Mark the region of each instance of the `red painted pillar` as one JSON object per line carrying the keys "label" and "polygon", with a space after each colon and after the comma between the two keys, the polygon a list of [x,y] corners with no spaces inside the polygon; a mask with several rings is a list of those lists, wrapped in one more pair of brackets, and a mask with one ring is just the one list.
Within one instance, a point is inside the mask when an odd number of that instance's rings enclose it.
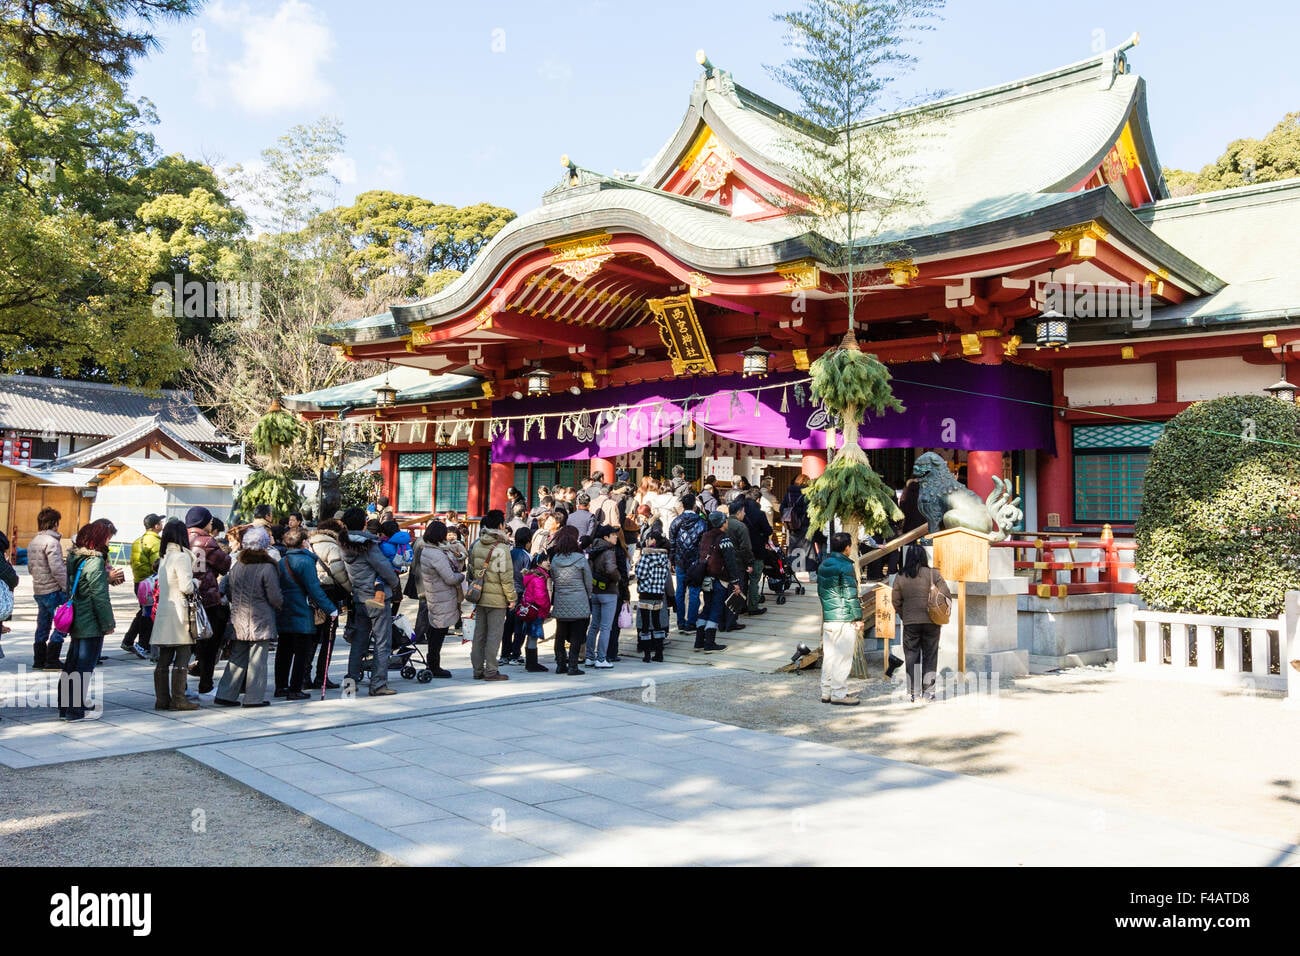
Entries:
{"label": "red painted pillar", "polygon": [[389,498],[391,507],[396,511],[398,498],[397,491],[397,452],[386,451],[381,454],[380,462],[381,490],[380,494]]}
{"label": "red painted pillar", "polygon": [[[1073,524],[1072,492],[1073,488],[1071,429],[1055,410],[1053,414],[1054,435],[1057,453],[1054,457],[1042,451],[1038,456],[1037,481],[1037,495],[1039,515],[1039,528],[1044,529],[1058,521],[1063,525]],[[1060,516],[1049,521],[1048,515]]]}
{"label": "red painted pillar", "polygon": [[[512,486],[514,479],[514,465],[509,462],[501,462],[493,461],[490,466],[489,493],[490,508],[505,510],[507,506],[507,490]],[[511,516],[507,514],[507,520]]]}
{"label": "red painted pillar", "polygon": [[469,456],[467,506],[466,510],[469,515],[479,517],[483,516],[487,509],[486,464],[485,448],[479,444],[468,448]]}
{"label": "red painted pillar", "polygon": [[615,470],[614,463],[608,459],[592,457],[590,461],[591,473],[601,473],[603,482],[607,485],[612,485],[615,479]]}
{"label": "red painted pillar", "polygon": [[[1064,391],[1063,370],[1059,367],[1051,369],[1053,401],[1052,418],[1056,455],[1039,452],[1037,459],[1037,490],[1039,529],[1073,524],[1073,477],[1072,430],[1063,417],[1063,410],[1068,404]],[[1158,368],[1158,378],[1166,378],[1166,389],[1172,381],[1172,374],[1161,375]],[[1048,515],[1056,516],[1050,521]]]}
{"label": "red painted pillar", "polygon": [[993,477],[1003,477],[1003,453],[999,451],[982,451],[974,450],[967,453],[967,487],[982,498],[986,498],[994,489]]}
{"label": "red painted pillar", "polygon": [[819,477],[825,470],[827,466],[827,453],[823,450],[803,451],[802,460],[802,472],[812,479]]}

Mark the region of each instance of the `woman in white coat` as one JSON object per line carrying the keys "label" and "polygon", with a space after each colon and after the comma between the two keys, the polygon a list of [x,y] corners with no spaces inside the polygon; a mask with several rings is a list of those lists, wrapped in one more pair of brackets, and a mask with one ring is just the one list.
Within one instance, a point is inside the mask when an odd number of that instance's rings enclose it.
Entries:
{"label": "woman in white coat", "polygon": [[190,629],[189,598],[196,593],[197,585],[193,572],[193,556],[190,550],[188,533],[183,521],[172,517],[164,526],[160,542],[161,557],[158,566],[154,630],[159,657],[154,672],[155,710],[196,711],[199,705],[185,698],[188,664],[195,642]]}

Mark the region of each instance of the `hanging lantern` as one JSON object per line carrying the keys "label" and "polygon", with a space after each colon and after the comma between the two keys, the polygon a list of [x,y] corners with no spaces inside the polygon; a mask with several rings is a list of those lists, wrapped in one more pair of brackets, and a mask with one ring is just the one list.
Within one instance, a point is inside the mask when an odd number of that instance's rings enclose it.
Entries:
{"label": "hanging lantern", "polygon": [[742,377],[764,377],[768,374],[770,354],[767,349],[762,347],[756,338],[754,344],[741,353],[742,361]]}
{"label": "hanging lantern", "polygon": [[440,447],[445,447],[450,444],[450,438],[441,423],[439,422],[435,436],[435,444]]}
{"label": "hanging lantern", "polygon": [[395,404],[397,395],[397,390],[386,383],[374,389],[376,396],[376,406],[380,408],[392,407]]}
{"label": "hanging lantern", "polygon": [[553,374],[539,366],[531,371],[527,377],[527,394],[531,397],[538,397],[550,395],[550,380]]}
{"label": "hanging lantern", "polygon": [[1050,307],[1046,312],[1042,313],[1036,321],[1036,343],[1039,348],[1057,349],[1069,346],[1068,321],[1065,316]]}
{"label": "hanging lantern", "polygon": [[1296,386],[1290,383],[1285,377],[1272,385],[1268,386],[1265,390],[1275,398],[1285,403],[1291,404],[1295,402],[1296,394]]}

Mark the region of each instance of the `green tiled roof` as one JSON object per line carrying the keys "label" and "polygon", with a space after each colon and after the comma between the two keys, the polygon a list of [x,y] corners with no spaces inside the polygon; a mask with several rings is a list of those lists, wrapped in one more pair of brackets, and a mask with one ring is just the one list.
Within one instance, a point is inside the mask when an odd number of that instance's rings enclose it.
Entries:
{"label": "green tiled roof", "polygon": [[[465,397],[478,397],[481,393],[481,378],[455,374],[430,375],[427,370],[394,365],[387,373],[356,381],[306,393],[284,397],[283,404],[292,411],[316,411],[373,407],[376,399],[375,389],[386,383],[398,390],[397,404],[408,404],[425,401],[447,401]],[[369,319],[385,318],[391,325],[392,318],[389,312]]]}

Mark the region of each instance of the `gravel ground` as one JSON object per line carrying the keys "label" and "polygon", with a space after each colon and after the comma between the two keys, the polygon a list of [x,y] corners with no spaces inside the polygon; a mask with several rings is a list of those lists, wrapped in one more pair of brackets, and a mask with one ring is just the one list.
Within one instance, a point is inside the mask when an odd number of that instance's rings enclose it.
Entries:
{"label": "gravel ground", "polygon": [[155,752],[18,770],[0,768],[0,866],[327,866],[398,865],[395,860],[175,752]]}
{"label": "gravel ground", "polygon": [[910,704],[899,686],[876,679],[849,682],[862,696],[860,707],[838,707],[820,703],[818,670],[787,674],[742,673],[658,686],[650,703],[644,688],[609,692],[611,698],[989,779],[1006,785],[1242,833],[1300,843],[1300,712],[1283,710],[1279,694],[1254,694],[1170,683],[1154,683],[1118,678],[1109,667],[1090,667],[1002,682],[997,691],[925,704]]}

